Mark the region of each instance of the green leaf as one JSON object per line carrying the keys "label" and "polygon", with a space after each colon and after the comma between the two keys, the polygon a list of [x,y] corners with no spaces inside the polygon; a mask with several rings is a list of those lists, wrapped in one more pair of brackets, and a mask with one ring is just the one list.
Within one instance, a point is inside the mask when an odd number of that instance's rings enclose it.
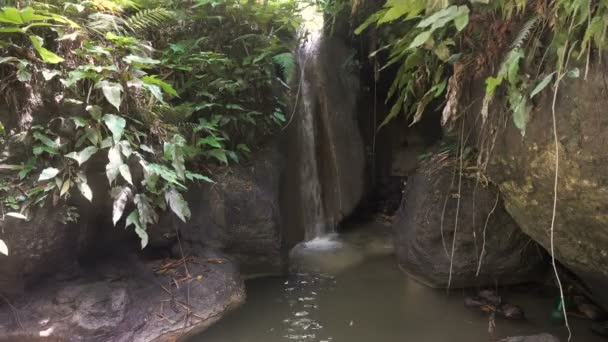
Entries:
{"label": "green leaf", "polygon": [[129,55],[125,57],[122,60],[129,64],[135,63],[153,65],[158,64],[162,61],[146,57],[143,57],[135,55]]}
{"label": "green leaf", "polygon": [[361,33],[369,27],[372,23],[376,22],[380,18],[383,13],[379,11],[369,16],[360,26],[355,29],[354,33],[357,35],[361,34]]}
{"label": "green leaf", "polygon": [[145,169],[152,174],[158,175],[166,181],[172,184],[177,185],[182,188],[187,188],[182,184],[180,183],[176,173],[172,170],[165,166],[160,164],[151,163],[146,165]]}
{"label": "green leaf", "polygon": [[64,196],[69,190],[72,184],[70,180],[68,178],[63,184],[63,185],[60,190],[60,197]]}
{"label": "green leaf", "polygon": [[228,164],[228,162],[226,154],[224,150],[220,149],[214,149],[207,152],[209,156],[210,156],[225,164]]}
{"label": "green leaf", "polygon": [[61,146],[55,141],[54,141],[43,133],[37,131],[33,133],[33,137],[45,145],[53,149],[57,149]]}
{"label": "green leaf", "polygon": [[128,202],[132,195],[131,189],[127,186],[126,187],[112,189],[112,198],[114,199],[113,206],[113,221],[114,227],[122,216],[125,208]]}
{"label": "green leaf", "polygon": [[112,114],[107,114],[102,117],[104,122],[108,128],[112,132],[113,138],[115,143],[118,143],[122,137],[124,130],[126,126],[126,120],[119,116]]}
{"label": "green leaf", "polygon": [[165,193],[165,198],[171,209],[184,223],[190,218],[191,214],[190,210],[187,203],[183,198],[181,194],[176,190],[172,188]]}
{"label": "green leaf", "polygon": [[146,247],[148,243],[149,238],[147,233],[142,225],[141,225],[138,213],[136,210],[133,210],[127,218],[126,221],[125,228],[129,227],[129,226],[133,225],[135,226],[134,230],[135,232],[138,236],[140,238],[141,242],[142,249]]}
{"label": "green leaf", "polygon": [[153,208],[149,199],[145,194],[137,194],[134,199],[134,203],[136,204],[138,212],[139,219],[142,226],[146,226],[149,224],[155,224],[158,220],[158,215]]}
{"label": "green leaf", "polygon": [[510,106],[513,112],[513,121],[516,127],[519,129],[522,136],[525,136],[526,128],[527,124],[529,120],[529,116],[531,109],[527,102],[525,95],[521,94],[518,90],[514,90],[510,89],[509,100]]}
{"label": "green leaf", "polygon": [[76,127],[76,128],[85,127],[90,123],[85,119],[81,117],[71,117],[71,118],[74,123]]}
{"label": "green leaf", "polygon": [[125,228],[127,228],[132,225],[136,226],[136,227],[141,225],[139,221],[139,217],[137,211],[135,210],[133,210],[128,216],[125,223]]}
{"label": "green leaf", "polygon": [[95,154],[98,150],[98,148],[94,146],[90,146],[85,148],[79,152],[72,152],[64,156],[75,160],[76,160],[80,166],[84,163],[89,160],[91,156]]}
{"label": "green leaf", "polygon": [[91,189],[86,181],[82,181],[77,183],[78,188],[81,193],[85,198],[91,202],[92,202],[93,194]]}
{"label": "green leaf", "polygon": [[43,181],[52,179],[57,176],[57,175],[60,171],[59,169],[50,167],[45,169],[44,169],[39,177],[38,181]]}
{"label": "green leaf", "polygon": [[1,239],[0,240],[0,253],[1,253],[7,256],[9,255],[9,251],[8,247],[5,242]]}
{"label": "green leaf", "polygon": [[52,64],[56,64],[64,61],[65,60],[54,53],[48,50],[42,46],[43,39],[40,37],[34,35],[30,35],[29,38],[37,52],[38,52],[43,61]]}
{"label": "green leaf", "polygon": [[202,180],[211,183],[215,183],[212,179],[208,177],[197,173],[193,173],[188,171],[186,171],[185,175],[186,179],[191,180],[189,181],[198,180]]}
{"label": "green leaf", "polygon": [[566,76],[570,78],[572,78],[576,79],[580,77],[580,70],[579,68],[575,68],[567,72]]}
{"label": "green leaf", "polygon": [[27,217],[24,215],[20,213],[14,212],[10,212],[6,213],[6,217],[7,216],[24,220],[27,220]]}
{"label": "green leaf", "polygon": [[530,95],[530,98],[533,98],[535,96],[547,87],[553,79],[555,72],[552,73],[548,75],[539,82],[533,90]]}
{"label": "green leaf", "polygon": [[204,138],[203,138],[198,141],[198,146],[208,146],[219,149],[223,148],[223,146],[221,142],[223,139],[215,136],[209,136]]}
{"label": "green leaf", "polygon": [[293,54],[289,52],[278,54],[272,57],[273,61],[278,65],[279,65],[282,71],[286,81],[289,83],[293,78],[295,74],[296,70],[296,63]]}
{"label": "green leaf", "polygon": [[88,105],[86,108],[86,110],[94,119],[98,121],[101,120],[102,116],[102,109],[100,106],[94,105]]}
{"label": "green leaf", "polygon": [[116,145],[111,147],[108,151],[108,156],[109,162],[106,166],[106,174],[110,184],[112,184],[120,172],[120,167],[123,163],[120,150],[119,145]]}
{"label": "green leaf", "polygon": [[119,172],[122,177],[130,184],[133,185],[132,177],[130,171],[129,167],[127,164],[123,164],[119,166]]}
{"label": "green leaf", "polygon": [[15,24],[19,25],[20,24],[25,24],[18,9],[14,7],[5,7],[0,14],[0,22],[4,23]]}
{"label": "green leaf", "polygon": [[176,90],[168,83],[162,80],[158,79],[155,75],[151,76],[147,75],[142,78],[142,81],[146,84],[152,85],[156,85],[161,87],[165,93],[169,94],[175,97],[179,97],[179,96]]}
{"label": "green leaf", "polygon": [[[454,19],[454,24],[457,29],[459,32],[461,31],[468,25],[469,21],[469,14],[468,9],[465,11],[467,12],[460,15]],[[466,6],[462,6],[465,7],[466,9]]]}
{"label": "green leaf", "polygon": [[42,72],[43,78],[46,80],[44,81],[48,81],[52,79],[56,76],[61,75],[61,72],[57,70],[55,70],[43,69]]}
{"label": "green leaf", "polygon": [[428,41],[432,34],[432,31],[424,31],[417,35],[412,42],[409,47],[411,49],[416,48],[422,45]]}
{"label": "green leaf", "polygon": [[97,89],[101,88],[104,95],[108,102],[114,106],[118,111],[122,101],[121,95],[123,91],[123,88],[121,84],[113,82],[110,82],[106,80],[102,80],[95,86]]}

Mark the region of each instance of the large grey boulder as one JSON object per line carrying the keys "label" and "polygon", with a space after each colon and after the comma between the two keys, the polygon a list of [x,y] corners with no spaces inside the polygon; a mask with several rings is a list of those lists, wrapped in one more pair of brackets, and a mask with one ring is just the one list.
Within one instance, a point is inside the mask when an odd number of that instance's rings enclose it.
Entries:
{"label": "large grey boulder", "polygon": [[[558,199],[554,233],[555,257],[565,266],[581,278],[597,300],[604,308],[608,308],[608,209],[608,150],[605,145],[608,140],[608,117],[605,112],[608,107],[608,89],[606,85],[608,66],[605,60],[601,63],[592,63],[587,80],[566,78],[559,89],[555,113],[557,124],[559,163]],[[550,249],[550,228],[553,205],[555,166],[555,144],[553,135],[552,102],[552,92],[548,90],[535,98],[535,105],[523,137],[510,118],[511,112],[505,112],[500,100],[492,111],[491,120],[484,129],[478,129],[481,141],[493,141],[487,173],[491,180],[498,184],[505,200],[505,207],[524,232],[548,250]],[[505,128],[498,129],[495,136],[490,134],[493,130],[486,127],[503,127],[504,123],[494,122],[505,116],[509,119]],[[473,102],[483,97],[483,90],[480,85],[473,93]],[[476,84],[483,84],[481,79]]]}
{"label": "large grey boulder", "polygon": [[[243,283],[234,264],[222,254],[208,252],[203,256],[187,259],[187,269],[177,260],[158,261],[140,265],[114,260],[110,263],[97,265],[96,272],[80,274],[58,282],[47,282],[45,286],[29,292],[27,297],[13,302],[11,307],[4,305],[0,307],[0,341],[34,340],[46,336],[51,341],[106,341],[129,342],[168,341],[193,335],[203,330],[243,302],[245,297]],[[152,269],[161,274],[154,275]]]}
{"label": "large grey boulder", "polygon": [[[203,183],[192,186],[185,196],[193,216],[187,222],[183,222],[169,211],[162,216],[159,224],[150,228],[151,246],[169,246],[174,244],[175,254],[179,255],[183,252],[196,254],[209,248],[219,249],[232,256],[243,272],[250,275],[281,273],[284,267],[284,257],[282,251],[282,235],[279,202],[279,185],[283,161],[281,156],[276,149],[271,148],[256,154],[249,165],[233,167],[213,172],[214,184]],[[176,234],[179,230],[181,249],[177,243]]]}
{"label": "large grey boulder", "polygon": [[[500,198],[494,209],[497,197],[496,191],[481,184],[476,184],[475,180],[465,175],[462,179],[461,191],[458,193],[458,176],[453,181],[454,159],[439,156],[422,164],[418,172],[409,179],[394,226],[396,237],[396,250],[400,266],[408,273],[429,286],[443,288],[448,284],[453,239],[456,235],[450,287],[463,287],[526,282],[542,275],[545,266],[544,255],[530,238],[521,232],[518,226],[504,210]],[[458,198],[460,198],[460,207],[458,211],[458,227],[455,226]],[[481,261],[480,272],[476,274]]]}

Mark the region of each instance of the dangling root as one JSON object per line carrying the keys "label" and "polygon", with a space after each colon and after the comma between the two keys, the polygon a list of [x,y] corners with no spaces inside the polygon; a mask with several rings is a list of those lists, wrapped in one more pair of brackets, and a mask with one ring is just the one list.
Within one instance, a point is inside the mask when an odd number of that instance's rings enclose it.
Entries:
{"label": "dangling root", "polygon": [[447,290],[448,294],[451,285],[453,265],[453,261],[455,252],[458,223],[459,216],[461,195],[462,185],[463,161],[464,157],[464,130],[465,116],[463,116],[461,129],[460,140],[459,162],[458,171],[459,176],[458,181],[457,208],[456,209],[455,220],[453,236],[451,252],[449,272]]}
{"label": "dangling root", "polygon": [[490,212],[488,213],[483,230],[482,237],[483,235],[482,250],[480,254],[478,265],[476,273],[476,277],[479,277],[480,272],[483,259],[484,256],[486,251],[486,232],[490,217],[492,216],[496,209],[499,201],[499,197],[500,193],[498,191],[496,195],[496,200],[494,205]]}

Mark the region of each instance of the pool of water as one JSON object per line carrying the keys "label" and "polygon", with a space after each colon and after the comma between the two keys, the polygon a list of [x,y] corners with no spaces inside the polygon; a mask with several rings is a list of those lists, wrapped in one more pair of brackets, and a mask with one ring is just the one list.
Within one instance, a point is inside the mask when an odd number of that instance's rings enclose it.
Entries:
{"label": "pool of water", "polygon": [[[465,291],[456,290],[447,295],[445,291],[430,289],[409,278],[399,270],[396,261],[391,255],[376,255],[364,260],[346,263],[348,267],[331,267],[333,275],[301,272],[284,277],[261,278],[247,281],[247,301],[243,306],[197,337],[190,342],[391,342],[462,342],[495,341],[508,336],[536,334],[546,332],[551,333],[566,341],[567,333],[563,327],[550,321],[550,314],[556,299],[553,295],[544,295],[540,292],[502,291],[503,300],[523,307],[527,321],[510,321],[497,318],[494,333],[490,335],[488,317],[480,311],[463,306]],[[575,319],[572,323],[573,329],[573,341],[595,342],[607,341],[592,334],[589,321]],[[349,246],[347,254],[354,254]],[[321,242],[321,247],[328,245]]]}

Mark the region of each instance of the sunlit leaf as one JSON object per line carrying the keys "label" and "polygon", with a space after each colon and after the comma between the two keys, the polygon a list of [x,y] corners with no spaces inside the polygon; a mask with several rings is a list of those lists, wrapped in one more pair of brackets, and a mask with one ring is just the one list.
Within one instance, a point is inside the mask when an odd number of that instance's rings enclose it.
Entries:
{"label": "sunlit leaf", "polygon": [[60,171],[59,169],[51,167],[44,169],[40,175],[38,181],[42,181],[49,180],[57,176],[57,175]]}
{"label": "sunlit leaf", "polygon": [[29,38],[37,52],[38,52],[43,61],[52,64],[56,64],[64,61],[64,59],[52,52],[48,50],[42,46],[42,38],[34,35],[30,35]]}
{"label": "sunlit leaf", "polygon": [[89,183],[83,182],[79,182],[77,185],[81,193],[85,198],[91,202],[92,202],[93,194],[91,189],[88,184]]}
{"label": "sunlit leaf", "polygon": [[27,217],[24,215],[20,213],[14,212],[10,212],[6,213],[6,217],[7,216],[24,220],[27,220]]}
{"label": "sunlit leaf", "polygon": [[165,194],[165,198],[171,209],[184,223],[190,218],[191,214],[188,204],[183,198],[181,194],[175,189],[169,189]]}
{"label": "sunlit leaf", "polygon": [[553,79],[555,72],[548,75],[540,81],[530,94],[530,98],[532,98],[546,88]]}
{"label": "sunlit leaf", "polygon": [[114,227],[122,216],[125,208],[128,202],[131,197],[132,193],[131,189],[127,186],[113,189],[112,194],[112,198],[114,199],[113,206],[113,221]]}
{"label": "sunlit leaf", "polygon": [[106,80],[101,80],[96,86],[97,89],[101,89],[107,101],[111,104],[118,110],[122,102],[122,96],[123,88],[121,84],[113,82],[110,82]]}
{"label": "sunlit leaf", "polygon": [[112,133],[115,143],[118,143],[122,137],[124,130],[126,126],[126,120],[119,116],[112,114],[107,114],[102,117],[104,122],[108,128]]}
{"label": "sunlit leaf", "polygon": [[8,247],[5,242],[1,239],[0,240],[0,253],[1,253],[7,256],[9,255],[9,251]]}
{"label": "sunlit leaf", "polygon": [[95,154],[98,150],[98,148],[94,146],[90,146],[85,148],[81,151],[79,152],[72,152],[68,154],[65,155],[65,157],[71,158],[77,161],[79,165],[79,166],[89,160],[91,156]]}

